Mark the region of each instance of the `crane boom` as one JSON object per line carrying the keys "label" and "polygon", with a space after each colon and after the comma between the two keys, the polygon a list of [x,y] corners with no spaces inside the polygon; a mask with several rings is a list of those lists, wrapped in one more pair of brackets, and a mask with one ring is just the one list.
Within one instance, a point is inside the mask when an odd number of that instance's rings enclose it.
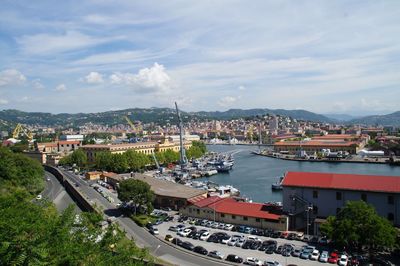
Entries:
{"label": "crane boom", "polygon": [[188,161],[186,157],[185,150],[183,143],[183,124],[179,110],[177,103],[175,101],[176,113],[177,111],[178,122],[180,141],[180,161],[181,169],[184,169],[186,166]]}
{"label": "crane boom", "polygon": [[18,123],[16,127],[14,128],[13,133],[12,135],[14,139],[18,139],[19,135],[22,133],[27,137],[30,142],[33,140],[33,135],[31,131],[23,126],[22,124]]}

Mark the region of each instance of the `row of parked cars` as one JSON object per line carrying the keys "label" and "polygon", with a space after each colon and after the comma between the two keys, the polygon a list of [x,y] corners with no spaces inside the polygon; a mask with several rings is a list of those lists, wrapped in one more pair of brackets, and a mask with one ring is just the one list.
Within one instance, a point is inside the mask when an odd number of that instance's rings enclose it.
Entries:
{"label": "row of parked cars", "polygon": [[[198,230],[198,228],[194,226],[190,226],[186,227],[183,223],[178,225],[169,227],[169,230],[176,232],[178,236],[201,240],[209,242],[224,244],[231,246],[240,247],[244,249],[258,250],[266,253],[267,254],[280,254],[287,257],[289,256],[298,257],[302,259],[308,259],[323,262],[327,262],[337,264],[342,266],[347,265],[359,265],[358,259],[353,257],[350,261],[348,254],[343,253],[339,253],[336,251],[329,253],[325,251],[320,252],[315,246],[305,245],[300,248],[289,243],[278,245],[277,241],[272,239],[266,240],[263,241],[256,236],[251,235],[247,236],[236,234],[231,235],[226,232],[219,232],[211,233],[206,229],[202,229]],[[172,237],[171,235],[167,235],[166,240],[171,241]]]}
{"label": "row of parked cars", "polygon": [[226,261],[238,263],[244,263],[250,265],[256,265],[277,266],[281,266],[280,262],[265,260],[267,261],[262,261],[252,257],[249,257],[245,259],[234,254],[230,254],[225,257],[220,251],[215,250],[208,252],[204,247],[200,246],[194,246],[191,242],[187,241],[183,241],[179,238],[172,238],[172,236],[168,235],[167,234],[166,239],[167,240],[172,242],[172,243],[199,254],[206,255],[213,258],[220,259],[225,259]]}

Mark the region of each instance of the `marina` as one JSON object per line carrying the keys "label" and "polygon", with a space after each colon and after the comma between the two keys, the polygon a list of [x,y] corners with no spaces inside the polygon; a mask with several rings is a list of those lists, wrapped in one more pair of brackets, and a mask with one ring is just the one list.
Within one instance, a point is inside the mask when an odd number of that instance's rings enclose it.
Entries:
{"label": "marina", "polygon": [[231,185],[239,190],[241,196],[249,198],[256,202],[282,202],[282,195],[280,191],[273,191],[271,187],[285,172],[291,171],[327,172],[361,174],[399,176],[399,168],[395,166],[391,166],[387,164],[348,163],[334,162],[322,162],[316,163],[304,161],[291,161],[255,155],[251,153],[256,147],[243,145],[207,145],[208,151],[221,152],[230,152],[234,153],[235,165],[229,173],[219,173],[210,177],[197,178],[196,181],[211,181],[223,185]]}

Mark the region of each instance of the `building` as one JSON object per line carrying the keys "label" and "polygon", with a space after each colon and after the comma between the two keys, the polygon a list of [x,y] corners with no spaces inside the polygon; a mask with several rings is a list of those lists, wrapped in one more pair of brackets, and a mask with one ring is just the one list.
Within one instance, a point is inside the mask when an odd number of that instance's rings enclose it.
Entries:
{"label": "building", "polygon": [[180,209],[180,212],[185,215],[202,219],[238,225],[242,225],[265,229],[271,229],[285,231],[288,229],[288,221],[287,216],[281,214],[276,206],[272,205],[239,201],[233,198],[223,198],[216,196],[189,202],[190,204]]}
{"label": "building", "polygon": [[148,183],[155,195],[154,208],[169,207],[175,210],[178,210],[183,207],[187,205],[192,201],[202,199],[207,197],[207,191],[205,190],[196,189],[183,185],[174,183],[169,181],[157,179],[150,176],[134,173],[136,174],[125,174],[119,175],[122,179],[133,178]]}
{"label": "building", "polygon": [[54,153],[67,154],[76,150],[80,148],[82,145],[81,141],[72,140],[70,141],[57,141],[53,142],[39,143],[35,142],[35,150],[40,152],[49,153]]}
{"label": "building", "polygon": [[63,141],[78,141],[82,142],[84,140],[84,136],[80,134],[76,134],[78,135],[61,135],[59,139]]}
{"label": "building", "polygon": [[85,178],[89,180],[96,180],[100,179],[100,174],[101,176],[102,172],[96,171],[90,171],[92,172],[88,172],[85,174]]}
{"label": "building", "polygon": [[318,224],[314,224],[314,220],[322,221],[329,216],[337,214],[347,201],[354,201],[363,200],[374,206],[379,215],[386,218],[396,226],[400,226],[400,176],[384,176],[364,175],[308,172],[288,172],[283,180],[283,209],[289,216],[289,229],[306,229],[307,218],[314,229],[315,233],[318,233]]}
{"label": "building", "polygon": [[301,152],[299,151],[304,151],[309,154],[316,152],[321,152],[328,149],[332,152],[338,152],[340,151],[347,152],[350,154],[355,154],[359,152],[359,150],[363,149],[369,139],[369,136],[363,135],[362,136],[341,134],[334,134],[332,135],[318,136],[308,140],[292,141],[279,141],[274,144],[274,152],[283,152],[291,154],[295,154]]}
{"label": "building", "polygon": [[[85,145],[82,147],[86,154],[89,162],[95,162],[95,154],[98,152],[109,152],[113,154],[120,154],[124,153],[128,150],[133,150],[139,153],[150,155],[155,152],[163,152],[167,150],[172,150],[178,152],[180,151],[179,143],[173,142],[169,142],[167,139],[163,142],[141,142],[133,143],[111,144],[95,144]],[[184,142],[185,149],[189,149],[191,146],[191,142]]]}

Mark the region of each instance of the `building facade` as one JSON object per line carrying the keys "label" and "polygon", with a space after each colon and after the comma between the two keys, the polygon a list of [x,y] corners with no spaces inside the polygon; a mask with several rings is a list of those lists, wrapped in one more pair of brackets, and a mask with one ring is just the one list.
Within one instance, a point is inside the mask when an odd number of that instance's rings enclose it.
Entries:
{"label": "building facade", "polygon": [[184,215],[212,221],[227,223],[237,225],[243,225],[256,228],[277,230],[284,231],[288,230],[288,220],[287,216],[275,213],[276,206],[258,203],[241,202],[233,198],[222,198],[217,196],[213,196],[208,198],[192,202],[188,205],[180,209],[180,212]]}
{"label": "building facade", "polygon": [[396,226],[400,226],[400,177],[392,176],[381,176],[327,173],[297,172],[288,172],[283,180],[283,210],[290,216],[289,228],[294,229],[306,229],[307,219],[316,233],[318,233],[318,227],[314,222],[315,219],[321,220],[326,218],[331,215],[336,215],[345,205],[347,201],[355,201],[362,200],[375,207],[378,214],[392,222]]}

